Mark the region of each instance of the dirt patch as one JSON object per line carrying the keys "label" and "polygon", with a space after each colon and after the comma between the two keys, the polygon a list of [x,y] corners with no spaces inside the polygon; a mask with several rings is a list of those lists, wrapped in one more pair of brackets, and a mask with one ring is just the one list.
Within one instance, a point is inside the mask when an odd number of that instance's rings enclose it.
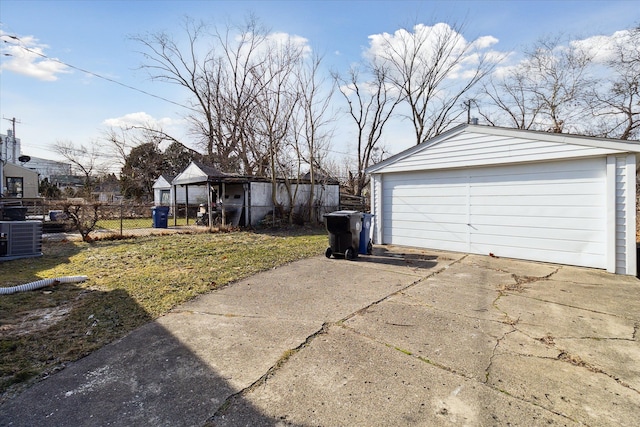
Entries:
{"label": "dirt patch", "polygon": [[62,306],[37,309],[21,313],[9,323],[0,325],[0,333],[6,337],[15,337],[33,333],[44,330],[56,324],[64,318],[72,309],[72,304],[66,304]]}

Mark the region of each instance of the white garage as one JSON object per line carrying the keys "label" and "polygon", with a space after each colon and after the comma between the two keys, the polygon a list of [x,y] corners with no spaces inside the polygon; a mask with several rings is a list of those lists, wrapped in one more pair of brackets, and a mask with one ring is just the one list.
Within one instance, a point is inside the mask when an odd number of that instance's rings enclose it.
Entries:
{"label": "white garage", "polygon": [[620,274],[636,275],[636,158],[640,152],[640,145],[630,142],[473,125],[461,125],[437,137],[403,152],[367,169],[371,175],[372,211],[374,215],[373,236],[374,243],[400,245],[541,261],[605,269]]}

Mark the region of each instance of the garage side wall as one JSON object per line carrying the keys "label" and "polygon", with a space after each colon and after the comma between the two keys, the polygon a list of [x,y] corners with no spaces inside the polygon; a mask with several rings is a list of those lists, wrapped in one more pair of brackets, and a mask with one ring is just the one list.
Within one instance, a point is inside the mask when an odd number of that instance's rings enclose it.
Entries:
{"label": "garage side wall", "polygon": [[372,233],[372,240],[374,244],[382,244],[382,221],[383,221],[381,196],[382,194],[382,184],[383,174],[373,174],[370,181],[371,197],[371,214],[373,214]]}
{"label": "garage side wall", "polygon": [[609,262],[608,271],[620,274],[637,275],[636,246],[636,159],[634,155],[626,156],[609,156],[607,160],[610,176],[608,185],[610,194],[611,205],[609,209],[609,251]]}

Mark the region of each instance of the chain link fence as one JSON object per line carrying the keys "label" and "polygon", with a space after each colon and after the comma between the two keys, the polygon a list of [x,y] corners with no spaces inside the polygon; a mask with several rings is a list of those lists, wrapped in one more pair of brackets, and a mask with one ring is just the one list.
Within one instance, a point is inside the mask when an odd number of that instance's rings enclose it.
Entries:
{"label": "chain link fence", "polygon": [[212,227],[231,226],[246,227],[250,226],[265,227],[276,227],[285,226],[291,223],[299,225],[309,222],[309,218],[313,218],[311,222],[317,224],[323,223],[322,214],[340,209],[355,209],[354,203],[347,206],[313,206],[311,213],[307,208],[297,208],[292,212],[279,206],[251,206],[253,221],[247,220],[246,207],[241,205],[230,205],[226,207],[223,221],[221,208],[213,211],[211,216],[203,205],[191,205],[180,204],[174,209],[166,207],[161,211],[152,203],[141,203],[124,201],[117,203],[92,202],[82,199],[49,200],[39,199],[20,199],[20,205],[26,208],[26,219],[43,221],[43,233],[73,233],[79,230],[78,224],[92,224],[90,232],[92,237],[111,235],[120,236],[147,234],[153,229],[168,229],[205,230],[209,228],[209,218],[213,218]]}

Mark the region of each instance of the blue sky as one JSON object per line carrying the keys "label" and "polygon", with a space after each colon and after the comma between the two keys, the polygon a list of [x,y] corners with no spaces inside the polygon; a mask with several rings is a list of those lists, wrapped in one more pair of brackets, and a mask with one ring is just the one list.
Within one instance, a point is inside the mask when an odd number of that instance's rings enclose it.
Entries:
{"label": "blue sky", "polygon": [[[240,22],[251,11],[271,30],[304,37],[314,51],[325,55],[325,67],[345,72],[351,62],[358,61],[369,43],[368,36],[385,32],[390,33],[416,23],[431,25],[438,22],[464,24],[463,35],[469,40],[491,35],[500,41],[492,48],[504,52],[518,52],[526,45],[545,35],[563,32],[577,38],[605,35],[640,24],[640,12],[636,1],[323,1],[168,1],[138,0],[70,1],[0,0],[0,28],[4,49],[16,40],[7,37],[15,36],[32,47],[38,47],[44,55],[124,84],[181,103],[185,103],[185,93],[176,87],[150,81],[146,73],[138,69],[143,60],[130,36],[165,30],[181,37],[180,21],[186,16],[207,20],[222,27],[229,21]],[[17,118],[16,134],[21,139],[23,154],[47,158],[57,158],[50,148],[57,141],[70,141],[78,145],[99,143],[109,119],[118,119],[134,112],[173,124],[167,130],[184,135],[180,120],[185,111],[178,106],[69,67],[58,74],[44,62],[10,67],[13,57],[3,55],[0,59],[0,113],[2,134],[10,127],[9,118]],[[338,152],[348,149],[348,132],[337,132],[334,146]],[[393,154],[407,148],[407,144],[395,143],[389,134],[385,145]]]}

